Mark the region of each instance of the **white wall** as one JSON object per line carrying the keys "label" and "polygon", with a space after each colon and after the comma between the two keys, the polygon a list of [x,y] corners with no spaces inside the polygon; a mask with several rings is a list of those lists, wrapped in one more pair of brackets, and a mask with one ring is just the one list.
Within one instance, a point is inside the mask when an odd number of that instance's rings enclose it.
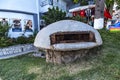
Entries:
{"label": "white wall", "polygon": [[[33,25],[32,29],[34,32],[34,24],[33,15],[31,15],[19,13],[5,12],[0,12],[0,18],[7,18],[10,26],[12,23],[10,20],[11,19],[21,19],[21,22],[22,32],[12,32],[12,28],[10,28],[9,33],[9,37],[14,37],[15,38],[21,36],[24,32],[23,33],[24,29],[24,24],[25,26],[24,20],[32,20],[32,25]],[[28,36],[33,34],[33,32],[26,32],[25,35]]]}
{"label": "white wall", "polygon": [[66,11],[66,4],[67,6],[66,2],[65,2],[62,0],[58,0],[58,3],[57,0],[53,0],[53,6],[58,6],[60,10],[61,9],[63,10],[61,11]]}
{"label": "white wall", "polygon": [[113,10],[116,11],[117,11],[117,6],[119,5],[115,2],[114,1]]}
{"label": "white wall", "polygon": [[[49,5],[49,1],[47,0],[39,0],[40,13],[43,13],[48,12],[48,8],[53,8],[51,7],[53,6]],[[42,7],[42,3],[46,4],[48,5],[43,6]]]}
{"label": "white wall", "polygon": [[[48,8],[52,8],[54,5],[54,7],[58,6],[60,10],[61,9],[63,10],[61,11],[66,11],[66,2],[62,1],[64,0],[59,0],[57,3],[57,0],[53,0],[53,5],[48,5],[50,4],[43,6],[42,8],[40,4],[40,7],[40,13],[44,13],[48,11]],[[43,1],[47,3],[46,4],[48,3],[48,0],[40,0],[40,3],[41,5],[41,1],[42,3]]]}
{"label": "white wall", "polygon": [[40,13],[43,13],[48,12],[48,8],[52,8],[54,6],[48,5],[47,5],[43,7],[40,7]]}
{"label": "white wall", "polygon": [[34,13],[37,13],[37,8],[36,1],[38,0],[0,0],[0,9],[9,10],[13,10],[22,11]]}
{"label": "white wall", "polygon": [[[4,10],[8,11],[6,10],[13,11],[18,11],[30,13],[37,14],[38,16],[38,20],[37,18],[38,22],[38,27],[39,25],[39,1],[41,0],[0,0],[0,10]],[[22,29],[25,29],[23,28],[24,26],[24,19],[31,20],[32,20],[33,25],[32,29],[33,28],[34,31],[34,24],[33,15],[24,14],[20,13],[8,12],[4,12],[0,11],[0,18],[6,18],[11,19],[12,18],[21,19]],[[22,32],[12,32],[10,29],[9,34],[11,37],[17,37],[22,35],[24,33]],[[31,32],[26,32],[25,34],[26,36],[30,34],[34,34]]]}
{"label": "white wall", "polygon": [[8,12],[0,12],[0,18],[13,18],[26,19],[33,19],[33,14],[32,16],[27,14],[18,13]]}

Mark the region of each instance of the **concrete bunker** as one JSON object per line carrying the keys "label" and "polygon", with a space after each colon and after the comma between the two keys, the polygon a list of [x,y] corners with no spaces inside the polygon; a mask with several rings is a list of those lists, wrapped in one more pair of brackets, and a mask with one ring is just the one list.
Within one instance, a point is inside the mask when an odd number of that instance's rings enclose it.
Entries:
{"label": "concrete bunker", "polygon": [[53,23],[49,25],[45,28],[40,31],[37,35],[34,44],[35,46],[46,51],[46,61],[49,62],[61,64],[62,63],[67,63],[72,62],[80,58],[94,53],[97,54],[100,50],[99,46],[103,45],[102,44],[102,40],[100,35],[99,32],[92,27],[84,23],[78,21],[70,20],[64,20],[60,21]]}

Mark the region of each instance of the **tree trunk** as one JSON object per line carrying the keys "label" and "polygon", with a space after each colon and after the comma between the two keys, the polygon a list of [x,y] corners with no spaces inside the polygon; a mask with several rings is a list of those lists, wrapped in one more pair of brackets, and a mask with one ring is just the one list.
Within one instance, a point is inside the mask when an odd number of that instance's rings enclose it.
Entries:
{"label": "tree trunk", "polygon": [[94,27],[96,29],[102,29],[104,26],[104,8],[105,4],[104,6],[105,0],[96,0],[95,14]]}

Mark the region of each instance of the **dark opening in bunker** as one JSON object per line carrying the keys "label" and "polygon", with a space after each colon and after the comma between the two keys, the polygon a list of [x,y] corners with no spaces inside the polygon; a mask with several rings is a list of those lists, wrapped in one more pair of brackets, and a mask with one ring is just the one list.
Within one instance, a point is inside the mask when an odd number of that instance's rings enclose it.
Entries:
{"label": "dark opening in bunker", "polygon": [[75,31],[73,32],[59,32],[51,34],[50,37],[51,45],[59,43],[71,43],[84,42],[95,42],[95,36],[93,32],[89,31],[76,31],[78,32]]}

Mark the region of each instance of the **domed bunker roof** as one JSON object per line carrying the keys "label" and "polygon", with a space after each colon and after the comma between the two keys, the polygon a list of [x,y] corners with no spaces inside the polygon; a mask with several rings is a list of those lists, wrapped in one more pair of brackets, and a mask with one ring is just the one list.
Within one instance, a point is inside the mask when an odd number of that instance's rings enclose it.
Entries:
{"label": "domed bunker roof", "polygon": [[[78,21],[72,20],[62,20],[51,24],[44,28],[40,31],[39,32],[36,37],[34,42],[34,46],[35,46],[42,49],[49,49],[59,51],[69,51],[73,50],[88,49],[98,46],[102,45],[102,40],[100,35],[99,32],[92,27],[84,23]],[[92,32],[93,35],[92,36],[93,39],[89,39]],[[63,37],[60,37],[61,36]]]}

